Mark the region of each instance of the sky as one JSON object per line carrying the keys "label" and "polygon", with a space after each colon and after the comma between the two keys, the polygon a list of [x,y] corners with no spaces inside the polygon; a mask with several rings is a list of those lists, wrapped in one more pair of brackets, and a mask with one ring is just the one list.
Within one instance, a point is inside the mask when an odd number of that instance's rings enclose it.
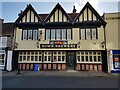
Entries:
{"label": "sky", "polygon": [[[64,9],[67,13],[72,13],[73,7],[75,5],[77,12],[78,13],[79,13],[86,3],[89,2],[97,12],[101,15],[103,15],[103,13],[111,13],[120,11],[118,8],[119,7],[120,7],[120,2],[118,2],[120,0],[33,0],[35,1],[31,0],[0,0],[0,18],[4,19],[4,22],[16,22],[14,21],[18,18],[18,14],[20,11],[20,10],[24,11],[27,6],[27,4],[31,4],[35,10],[36,10],[38,14],[46,14],[50,13],[57,3],[59,2]],[[117,4],[119,3],[119,5]]]}

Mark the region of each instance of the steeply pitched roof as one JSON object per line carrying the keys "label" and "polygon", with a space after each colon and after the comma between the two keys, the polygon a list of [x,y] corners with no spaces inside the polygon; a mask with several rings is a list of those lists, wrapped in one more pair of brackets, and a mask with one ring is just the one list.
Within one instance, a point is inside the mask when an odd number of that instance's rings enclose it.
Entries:
{"label": "steeply pitched roof", "polygon": [[21,13],[19,17],[15,22],[15,24],[18,23],[19,23],[19,22],[30,9],[32,10],[41,22],[42,22],[42,20],[35,10],[34,9],[30,3],[28,6],[27,4],[27,8]]}
{"label": "steeply pitched roof", "polygon": [[77,19],[83,12],[86,8],[89,8],[97,17],[103,24],[107,24],[106,23],[103,19],[98,13],[90,4],[88,1],[86,4],[80,12],[75,18],[74,20],[76,21]]}
{"label": "steeply pitched roof", "polygon": [[47,22],[53,14],[58,8],[65,14],[67,18],[71,21],[71,18],[69,16],[59,3],[58,3],[51,12],[47,17],[45,20],[45,22]]}

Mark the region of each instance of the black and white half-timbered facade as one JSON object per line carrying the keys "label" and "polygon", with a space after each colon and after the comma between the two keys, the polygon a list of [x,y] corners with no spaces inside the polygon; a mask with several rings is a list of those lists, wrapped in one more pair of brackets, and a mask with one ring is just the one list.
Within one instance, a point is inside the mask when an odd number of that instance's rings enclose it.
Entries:
{"label": "black and white half-timbered facade", "polygon": [[106,23],[104,20],[91,5],[87,2],[85,6],[83,8],[79,13],[76,13],[75,5],[72,13],[67,13],[59,3],[58,3],[50,13],[51,14],[38,14],[32,6],[31,4],[27,5],[26,9],[20,13],[18,18],[15,22],[14,25],[15,47],[14,52],[15,50],[14,59],[14,64],[16,65],[16,69],[19,65],[19,69],[24,70],[34,70],[34,66],[37,64],[39,66],[39,70],[68,70],[89,71],[106,71],[107,69],[106,52],[106,48],[105,29]]}

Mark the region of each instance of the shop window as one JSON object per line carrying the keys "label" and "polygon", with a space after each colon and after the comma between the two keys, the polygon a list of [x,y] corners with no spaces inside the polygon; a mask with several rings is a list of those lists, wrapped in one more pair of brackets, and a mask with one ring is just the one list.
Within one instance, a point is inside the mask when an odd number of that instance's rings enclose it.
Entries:
{"label": "shop window", "polygon": [[31,61],[34,61],[34,56],[31,56]]}
{"label": "shop window", "polygon": [[81,60],[84,61],[84,56],[81,56]]}
{"label": "shop window", "polygon": [[95,55],[94,58],[94,62],[98,61],[97,60]]}
{"label": "shop window", "polygon": [[23,61],[26,61],[26,56],[23,56]]}
{"label": "shop window", "polygon": [[51,61],[51,56],[48,56],[48,61]]}
{"label": "shop window", "polygon": [[65,59],[65,56],[62,56],[62,61],[66,60]]}
{"label": "shop window", "polygon": [[30,61],[30,56],[27,56],[27,61]]}
{"label": "shop window", "polygon": [[38,61],[38,56],[35,56],[35,61]]}
{"label": "shop window", "polygon": [[88,62],[88,56],[86,56],[86,62]]}
{"label": "shop window", "polygon": [[80,61],[80,56],[79,57],[78,55],[77,60]]}
{"label": "shop window", "polygon": [[101,61],[101,57],[99,55],[98,57],[98,62],[100,62]]}
{"label": "shop window", "polygon": [[47,61],[47,56],[44,56],[44,61]]}
{"label": "shop window", "polygon": [[58,56],[58,61],[61,61],[61,56]]}
{"label": "shop window", "polygon": [[92,56],[90,56],[90,62],[92,62]]}
{"label": "shop window", "polygon": [[39,56],[39,61],[42,61],[42,56]]}

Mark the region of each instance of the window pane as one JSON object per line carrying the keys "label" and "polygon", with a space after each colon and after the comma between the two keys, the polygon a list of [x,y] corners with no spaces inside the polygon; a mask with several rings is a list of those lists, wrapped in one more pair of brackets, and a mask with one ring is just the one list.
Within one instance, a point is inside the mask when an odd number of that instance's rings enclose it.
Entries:
{"label": "window pane", "polygon": [[35,56],[35,61],[38,61],[38,56]]}
{"label": "window pane", "polygon": [[50,38],[50,30],[48,28],[46,31],[46,40],[49,40]]}
{"label": "window pane", "polygon": [[91,37],[90,38],[91,34],[90,29],[86,29],[86,39],[90,39]]}
{"label": "window pane", "polygon": [[92,56],[90,56],[90,60],[92,63]]}
{"label": "window pane", "polygon": [[1,37],[1,42],[3,47],[6,47],[7,45],[7,37]]}
{"label": "window pane", "polygon": [[39,56],[39,61],[43,60],[42,59],[42,56]]}
{"label": "window pane", "polygon": [[61,61],[61,56],[58,56],[58,61]]}
{"label": "window pane", "polygon": [[94,60],[96,63],[96,56],[94,56]]}
{"label": "window pane", "polygon": [[34,61],[34,56],[31,56],[31,61]]}
{"label": "window pane", "polygon": [[81,60],[84,61],[84,56],[81,56]]}
{"label": "window pane", "polygon": [[67,39],[70,40],[71,40],[71,29],[67,29]]}
{"label": "window pane", "polygon": [[28,30],[28,39],[32,39],[32,30]]}
{"label": "window pane", "polygon": [[51,56],[48,56],[48,61],[51,61]]}
{"label": "window pane", "polygon": [[30,61],[30,56],[27,56],[27,61]]}
{"label": "window pane", "polygon": [[88,56],[86,56],[86,62],[88,62]]}
{"label": "window pane", "polygon": [[22,61],[22,56],[20,56],[19,59],[19,61]]}
{"label": "window pane", "polygon": [[65,40],[66,38],[66,29],[62,29],[62,39]]}
{"label": "window pane", "polygon": [[78,61],[80,61],[80,56],[77,57]]}
{"label": "window pane", "polygon": [[27,30],[23,30],[23,40],[27,40]]}
{"label": "window pane", "polygon": [[23,56],[23,61],[27,60],[26,59],[26,56]]}
{"label": "window pane", "polygon": [[60,40],[60,29],[57,29],[56,38],[56,39]]}
{"label": "window pane", "polygon": [[65,59],[65,56],[62,56],[62,61],[66,60]]}
{"label": "window pane", "polygon": [[52,29],[51,32],[51,39],[55,39],[55,29]]}
{"label": "window pane", "polygon": [[38,34],[38,30],[33,30],[33,40],[37,40]]}
{"label": "window pane", "polygon": [[47,56],[45,56],[44,61],[47,61]]}
{"label": "window pane", "polygon": [[100,62],[101,61],[101,57],[99,55],[98,57],[98,62]]}
{"label": "window pane", "polygon": [[85,39],[85,29],[81,29],[81,39]]}
{"label": "window pane", "polygon": [[92,39],[96,39],[96,29],[94,29],[96,28],[92,29]]}

